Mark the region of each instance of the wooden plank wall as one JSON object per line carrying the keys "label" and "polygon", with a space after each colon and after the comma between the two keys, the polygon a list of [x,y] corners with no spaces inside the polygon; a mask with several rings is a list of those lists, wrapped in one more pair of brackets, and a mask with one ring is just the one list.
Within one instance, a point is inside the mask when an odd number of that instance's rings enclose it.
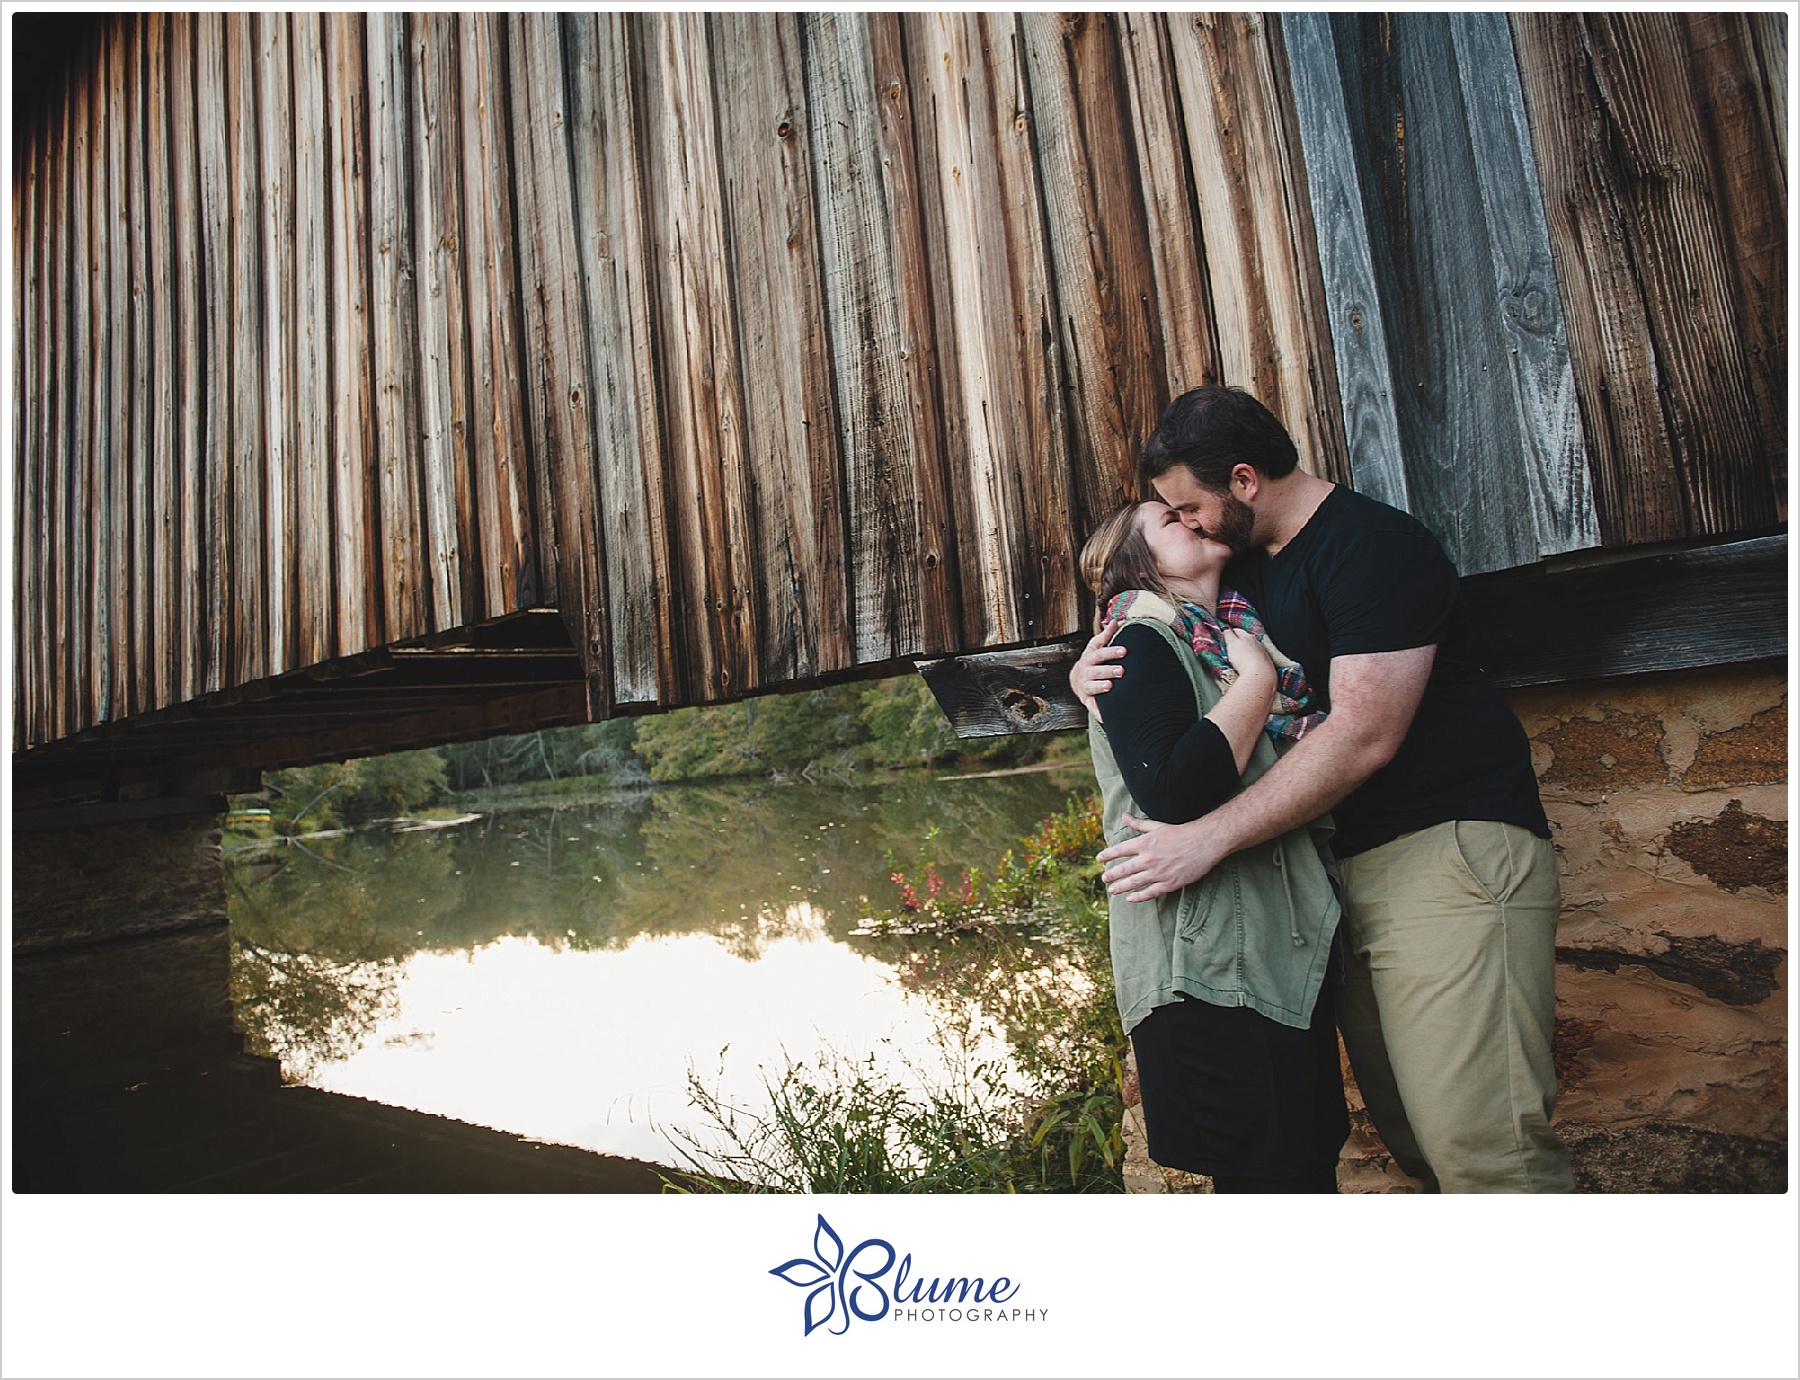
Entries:
{"label": "wooden plank wall", "polygon": [[[267,678],[537,607],[558,607],[586,668],[588,714],[713,701],[893,662],[1066,637],[1085,616],[1071,559],[1082,533],[1133,486],[1136,448],[1172,395],[1204,381],[1245,383],[1282,415],[1317,473],[1364,482],[1363,455],[1450,512],[1478,485],[1382,460],[1352,396],[1364,386],[1326,283],[1338,222],[1313,204],[1349,205],[1294,94],[1319,76],[1277,22],[1246,14],[274,14],[132,15],[99,26],[62,95],[18,122],[14,160],[17,744],[38,744],[207,694],[228,702]],[[1727,16],[1530,16],[1514,21],[1524,98],[1465,135],[1535,150],[1603,535],[1614,542],[1717,533],[1772,520],[1782,453],[1785,186],[1778,182],[1785,32]],[[1469,94],[1433,43],[1502,63],[1495,32],[1419,31],[1390,50],[1343,15],[1330,47],[1346,158],[1380,173],[1380,100],[1437,110]],[[1543,272],[1503,214],[1477,239],[1384,264],[1389,294],[1423,277]],[[1621,268],[1599,248],[1668,251],[1699,238],[1705,249],[1615,301]],[[1500,419],[1557,401],[1554,367],[1529,358],[1492,397]],[[1455,214],[1441,187],[1378,191],[1368,240],[1397,218]],[[1681,53],[1692,107],[1651,88],[1649,53]],[[1507,532],[1559,525],[1543,494],[1505,509]],[[1529,465],[1563,496],[1582,470],[1552,446]],[[1466,420],[1439,391],[1390,410]],[[1421,368],[1448,347],[1429,331],[1401,343]],[[1702,374],[1745,403],[1722,428]],[[1692,290],[1707,304],[1699,323],[1670,320]]]}
{"label": "wooden plank wall", "polygon": [[1437,533],[1465,575],[1505,569],[1598,544],[1569,353],[1506,21],[1500,15],[1289,14],[1283,18],[1318,225],[1357,487],[1412,511]]}
{"label": "wooden plank wall", "polygon": [[1787,236],[1785,113],[1788,15],[1543,13],[1514,16],[1512,28],[1566,314],[1602,536],[1609,546],[1768,529],[1786,520]]}

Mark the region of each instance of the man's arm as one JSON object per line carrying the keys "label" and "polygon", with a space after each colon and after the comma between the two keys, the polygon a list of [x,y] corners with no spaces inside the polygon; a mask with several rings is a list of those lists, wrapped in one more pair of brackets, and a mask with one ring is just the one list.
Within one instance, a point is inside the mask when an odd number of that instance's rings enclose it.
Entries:
{"label": "man's arm", "polygon": [[1110,892],[1137,902],[1175,891],[1207,874],[1230,854],[1285,833],[1330,809],[1391,760],[1403,742],[1430,676],[1436,648],[1427,646],[1400,651],[1337,657],[1331,663],[1332,710],[1324,722],[1293,746],[1275,766],[1239,795],[1205,816],[1186,824],[1161,826],[1126,816],[1127,821],[1149,831],[1100,852],[1099,859],[1108,865],[1102,877]]}

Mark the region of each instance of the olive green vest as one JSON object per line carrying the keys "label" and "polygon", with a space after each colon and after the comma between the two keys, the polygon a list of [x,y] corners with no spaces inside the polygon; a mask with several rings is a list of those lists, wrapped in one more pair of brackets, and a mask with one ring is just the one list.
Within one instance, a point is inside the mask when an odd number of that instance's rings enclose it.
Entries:
{"label": "olive green vest", "polygon": [[[1283,1025],[1307,1027],[1328,965],[1331,943],[1340,915],[1336,865],[1327,846],[1333,827],[1328,815],[1277,838],[1234,854],[1205,877],[1178,892],[1140,903],[1109,897],[1110,945],[1118,1008],[1127,1033],[1155,1007],[1172,1002],[1182,994],[1224,1006],[1249,1006]],[[1103,829],[1109,845],[1137,835],[1120,820],[1126,810],[1145,818],[1128,793],[1101,724],[1090,723],[1090,744],[1103,799]],[[1129,620],[1156,628],[1178,653],[1193,685],[1198,709],[1203,716],[1221,698],[1221,688],[1172,626],[1149,617]],[[1246,786],[1273,765],[1279,754],[1266,733],[1260,733],[1242,780]]]}

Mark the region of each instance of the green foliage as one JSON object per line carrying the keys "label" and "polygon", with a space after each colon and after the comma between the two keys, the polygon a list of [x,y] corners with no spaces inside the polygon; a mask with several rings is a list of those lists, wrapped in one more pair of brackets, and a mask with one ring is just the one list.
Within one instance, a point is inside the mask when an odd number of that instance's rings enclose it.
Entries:
{"label": "green foliage", "polygon": [[[914,883],[893,867],[899,902],[876,926],[876,944],[910,990],[924,992],[950,1014],[939,1032],[941,1045],[968,1050],[981,1023],[994,1022],[1014,1052],[1010,1067],[951,1059],[958,1073],[949,1086],[922,1090],[833,1054],[789,1069],[769,1090],[773,1111],[766,1118],[727,1104],[690,1074],[690,1096],[724,1136],[724,1150],[689,1139],[690,1172],[669,1187],[711,1192],[1029,1192],[1120,1191],[1122,1154],[1122,1062],[1126,1044],[1113,999],[1099,868],[1091,856],[1100,847],[1099,802],[1094,796],[1076,796],[1002,857],[985,887],[978,868],[959,869],[953,886],[935,858],[941,831],[927,827]],[[1027,917],[1038,934],[1025,939],[1013,925]]]}
{"label": "green foliage", "polygon": [[270,797],[270,828],[274,834],[285,836],[333,828],[340,822],[335,797],[341,795],[349,780],[352,764],[336,763],[266,772],[263,777],[263,784]]}
{"label": "green foliage", "polygon": [[1103,845],[1099,796],[1071,796],[1064,810],[1045,819],[1021,844],[1023,861],[1009,848],[994,866],[990,882],[978,867],[955,868],[953,883],[936,855],[941,832],[936,825],[927,826],[917,866],[911,877],[897,865],[891,848],[888,852],[889,879],[898,891],[894,907],[871,918],[876,927],[916,930],[924,925],[942,932],[1007,915],[1017,918],[1032,911],[1046,898],[1063,911],[1090,910],[1099,869],[1091,860]]}
{"label": "green foliage", "polygon": [[915,674],[878,681],[861,691],[860,717],[869,734],[875,760],[888,765],[926,765],[956,756],[960,749],[958,738],[922,677]]}
{"label": "green foliage", "polygon": [[264,786],[270,797],[270,828],[275,835],[293,835],[394,816],[435,803],[444,794],[445,764],[437,751],[429,749],[264,773]]}
{"label": "green foliage", "polygon": [[347,763],[349,781],[337,804],[340,817],[355,822],[400,815],[433,804],[441,798],[445,787],[445,764],[437,751],[429,749],[388,754]]}
{"label": "green foliage", "polygon": [[489,790],[528,781],[559,781],[575,777],[604,779],[610,785],[631,786],[648,780],[644,765],[634,749],[638,724],[622,717],[595,724],[580,725],[456,744],[440,749],[445,761],[449,788],[458,793]]}
{"label": "green foliage", "polygon": [[729,1193],[933,1193],[1118,1191],[1122,1145],[1116,1116],[1107,1130],[1103,1100],[1056,1096],[1022,1116],[1005,1066],[989,1062],[954,1071],[949,1084],[921,1090],[875,1068],[827,1050],[810,1065],[790,1065],[778,1083],[767,1087],[771,1110],[765,1117],[725,1102],[690,1071],[689,1098],[722,1132],[724,1145],[711,1147],[688,1135],[683,1153],[692,1170],[663,1179],[671,1191]]}
{"label": "green foliage", "polygon": [[857,713],[860,690],[853,686],[843,686],[764,697],[727,705],[677,710],[647,718],[639,724],[636,745],[653,781],[668,782],[728,776],[809,773],[815,768],[833,769],[855,764],[857,746],[867,741],[867,731]]}

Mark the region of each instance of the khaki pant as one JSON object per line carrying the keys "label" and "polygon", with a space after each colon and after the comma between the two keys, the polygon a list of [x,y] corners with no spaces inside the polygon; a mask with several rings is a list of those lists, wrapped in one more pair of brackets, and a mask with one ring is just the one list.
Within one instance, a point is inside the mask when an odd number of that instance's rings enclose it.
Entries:
{"label": "khaki pant", "polygon": [[1341,862],[1350,954],[1338,1018],[1354,1073],[1377,1129],[1401,1168],[1436,1192],[1572,1192],[1568,1153],[1550,1125],[1556,1093],[1551,1047],[1554,1013],[1555,930],[1560,906],[1559,870],[1551,844],[1518,826],[1487,821],[1454,821],[1419,830]]}

